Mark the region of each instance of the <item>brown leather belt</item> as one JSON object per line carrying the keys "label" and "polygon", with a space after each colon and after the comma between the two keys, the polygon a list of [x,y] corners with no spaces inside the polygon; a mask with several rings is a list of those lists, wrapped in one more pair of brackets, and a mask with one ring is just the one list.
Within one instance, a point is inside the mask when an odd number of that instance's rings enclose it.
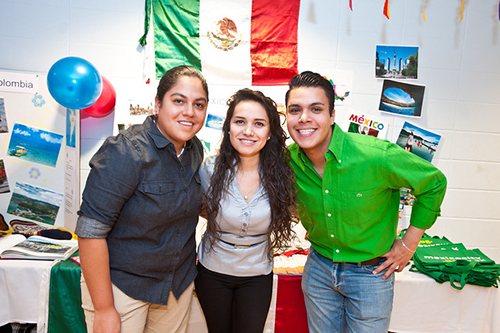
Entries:
{"label": "brown leather belt", "polygon": [[[366,265],[377,265],[379,264],[382,257],[377,257],[375,258],[361,262],[334,262],[335,263],[339,263],[354,264],[359,266]],[[333,262],[330,258],[326,257],[322,255],[318,252],[316,251],[318,254],[328,259]]]}

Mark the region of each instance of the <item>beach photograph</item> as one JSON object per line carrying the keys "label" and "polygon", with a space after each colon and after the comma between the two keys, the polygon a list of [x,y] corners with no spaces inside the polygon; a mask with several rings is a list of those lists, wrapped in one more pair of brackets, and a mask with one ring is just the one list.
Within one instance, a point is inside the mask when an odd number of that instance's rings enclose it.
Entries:
{"label": "beach photograph", "polygon": [[408,122],[405,122],[396,143],[403,148],[428,161],[431,162],[433,158],[441,138],[441,135],[434,133],[422,128]]}
{"label": "beach photograph", "polygon": [[16,123],[13,129],[8,148],[8,156],[52,167],[55,167],[57,162],[62,142],[63,142],[63,135],[28,126],[22,124]]}

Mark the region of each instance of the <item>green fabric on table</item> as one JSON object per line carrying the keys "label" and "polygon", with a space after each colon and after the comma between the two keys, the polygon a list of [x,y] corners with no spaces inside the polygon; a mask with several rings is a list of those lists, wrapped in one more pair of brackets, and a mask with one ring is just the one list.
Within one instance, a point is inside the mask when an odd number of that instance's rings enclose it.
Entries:
{"label": "green fabric on table", "polygon": [[498,282],[500,279],[500,265],[497,264],[478,249],[468,249],[461,243],[452,243],[450,244],[425,247],[419,245],[413,257],[413,264],[410,270],[427,274],[440,283],[449,281],[451,286],[459,291],[467,284],[469,284],[486,287],[498,287]]}
{"label": "green fabric on table", "polygon": [[[85,321],[84,312],[81,306],[81,290],[80,283],[81,269],[79,265],[70,259],[55,264],[51,269],[49,293],[48,328],[48,333],[65,333],[70,332],[75,333],[87,333]],[[78,252],[72,256],[79,256]]]}

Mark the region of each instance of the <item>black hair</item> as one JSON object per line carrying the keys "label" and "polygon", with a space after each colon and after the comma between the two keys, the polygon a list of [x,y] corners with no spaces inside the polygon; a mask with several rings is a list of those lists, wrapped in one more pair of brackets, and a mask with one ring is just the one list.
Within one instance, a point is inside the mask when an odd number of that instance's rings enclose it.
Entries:
{"label": "black hair", "polygon": [[289,84],[289,89],[286,93],[285,98],[285,104],[287,107],[290,91],[295,88],[304,87],[318,87],[323,89],[328,99],[329,103],[329,110],[330,116],[333,114],[335,97],[335,92],[331,83],[324,77],[317,73],[309,71],[305,71],[297,75],[292,78]]}
{"label": "black hair", "polygon": [[228,101],[228,109],[223,126],[223,137],[219,154],[217,158],[207,195],[207,213],[208,217],[207,232],[211,237],[210,247],[214,246],[212,241],[220,237],[220,232],[215,221],[221,209],[220,204],[221,200],[228,191],[229,185],[236,175],[236,167],[240,161],[239,155],[230,142],[229,132],[231,122],[236,106],[241,102],[250,100],[258,103],[263,106],[269,119],[270,129],[270,137],[260,152],[259,172],[261,177],[262,185],[267,193],[271,210],[271,224],[267,233],[269,248],[268,256],[271,260],[273,254],[271,249],[276,248],[280,250],[287,245],[294,238],[295,234],[291,227],[291,222],[295,220],[291,212],[295,210],[295,180],[293,171],[290,164],[290,154],[286,146],[287,136],[281,125],[279,114],[274,101],[259,91],[244,88],[236,92]]}
{"label": "black hair", "polygon": [[198,78],[201,82],[204,90],[207,96],[207,102],[208,100],[208,86],[206,81],[202,74],[195,68],[191,66],[185,65],[181,65],[176,67],[172,68],[165,72],[160,81],[157,88],[157,97],[161,105],[163,98],[168,91],[176,84],[178,79],[183,76],[193,77]]}

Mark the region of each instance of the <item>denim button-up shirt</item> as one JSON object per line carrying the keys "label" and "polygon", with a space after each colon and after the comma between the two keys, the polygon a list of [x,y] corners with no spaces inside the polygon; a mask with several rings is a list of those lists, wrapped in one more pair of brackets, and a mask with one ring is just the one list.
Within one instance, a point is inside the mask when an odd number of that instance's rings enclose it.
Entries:
{"label": "denim button-up shirt", "polygon": [[195,231],[201,206],[202,196],[198,170],[203,158],[202,145],[196,137],[188,141],[181,161],[178,159],[173,144],[163,136],[150,116],[142,125],[135,125],[115,136],[108,138],[90,162],[91,169],[83,195],[83,199],[75,232],[79,237],[96,238],[106,238],[109,249],[111,280],[119,289],[132,298],[157,304],[167,304],[170,289],[177,299],[196,277]]}

